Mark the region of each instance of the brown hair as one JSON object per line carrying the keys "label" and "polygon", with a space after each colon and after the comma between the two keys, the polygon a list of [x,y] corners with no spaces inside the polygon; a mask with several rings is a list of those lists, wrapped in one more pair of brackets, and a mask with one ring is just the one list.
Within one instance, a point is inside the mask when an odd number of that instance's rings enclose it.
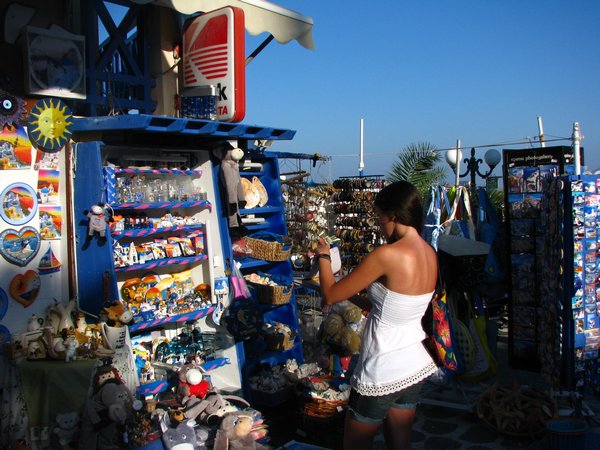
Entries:
{"label": "brown hair", "polygon": [[383,212],[392,216],[394,220],[404,225],[413,226],[420,235],[423,227],[424,215],[420,195],[416,188],[410,183],[406,181],[397,181],[388,185],[378,192],[373,204]]}

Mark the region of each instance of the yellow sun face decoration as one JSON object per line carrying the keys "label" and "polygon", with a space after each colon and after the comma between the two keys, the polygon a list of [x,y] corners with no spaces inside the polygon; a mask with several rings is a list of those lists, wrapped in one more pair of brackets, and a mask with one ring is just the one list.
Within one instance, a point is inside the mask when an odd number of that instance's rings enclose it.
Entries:
{"label": "yellow sun face decoration", "polygon": [[71,136],[72,115],[67,105],[60,100],[54,99],[44,99],[37,102],[32,108],[29,116],[28,123],[29,132],[32,138],[35,142],[42,150],[51,151],[57,151],[65,145]]}

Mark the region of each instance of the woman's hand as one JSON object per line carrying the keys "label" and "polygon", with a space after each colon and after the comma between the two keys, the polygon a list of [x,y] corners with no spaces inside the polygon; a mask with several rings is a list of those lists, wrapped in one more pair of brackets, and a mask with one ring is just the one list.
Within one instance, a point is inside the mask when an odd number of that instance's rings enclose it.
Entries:
{"label": "woman's hand", "polygon": [[330,250],[331,246],[322,238],[319,238],[319,243],[316,250],[317,254],[317,256],[321,254],[331,255],[330,254]]}

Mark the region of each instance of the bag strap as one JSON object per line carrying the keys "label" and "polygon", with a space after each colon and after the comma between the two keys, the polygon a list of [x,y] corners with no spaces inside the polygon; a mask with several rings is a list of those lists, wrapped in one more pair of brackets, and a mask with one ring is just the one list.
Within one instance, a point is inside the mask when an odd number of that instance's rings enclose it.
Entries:
{"label": "bag strap", "polygon": [[467,189],[463,186],[461,186],[463,192],[462,197],[463,203],[465,210],[465,217],[464,219],[467,223],[469,236],[469,239],[476,240],[476,236],[471,207],[470,197]]}
{"label": "bag strap", "polygon": [[483,187],[478,188],[479,210],[479,219],[482,223],[486,222],[498,229],[501,223],[499,218],[489,196]]}

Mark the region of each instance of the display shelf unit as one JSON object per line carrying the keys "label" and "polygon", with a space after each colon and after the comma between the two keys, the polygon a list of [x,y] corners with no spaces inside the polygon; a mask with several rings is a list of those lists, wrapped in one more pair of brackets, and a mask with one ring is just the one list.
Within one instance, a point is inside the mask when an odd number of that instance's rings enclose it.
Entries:
{"label": "display shelf unit", "polygon": [[339,246],[342,257],[343,269],[347,273],[359,264],[362,258],[376,247],[384,243],[379,232],[379,227],[372,206],[376,194],[384,187],[386,182],[384,176],[380,175],[371,176],[343,177],[333,181],[333,186],[336,190],[331,197],[331,207],[335,216],[334,224],[335,236],[340,239]]}
{"label": "display shelf unit", "polygon": [[556,177],[568,173],[573,162],[572,148],[563,146],[517,150],[503,150],[503,162],[504,190],[506,210],[507,236],[506,246],[509,278],[508,301],[508,344],[510,365],[515,368],[539,372],[542,366],[540,348],[548,340],[540,327],[540,319],[545,313],[543,286],[540,282],[544,277],[543,268],[547,257],[544,253],[544,237],[547,225],[540,217],[543,194],[542,179],[549,177]]}
{"label": "display shelf unit", "polygon": [[[247,208],[240,211],[242,218],[249,215],[266,219],[263,223],[245,225],[250,233],[256,230],[264,230],[284,236],[288,235],[285,217],[285,209],[282,196],[282,189],[279,170],[279,160],[276,152],[250,152],[247,156],[251,161],[262,164],[262,169],[258,171],[252,170],[241,170],[240,176],[250,178],[257,177],[265,188],[268,196],[268,202],[263,207]],[[281,305],[259,304],[265,321],[279,322],[288,325],[296,337],[294,345],[291,349],[282,351],[257,351],[254,347],[255,343],[251,342],[246,344],[246,363],[245,367],[246,377],[253,375],[264,364],[273,366],[284,363],[287,359],[295,358],[299,363],[303,363],[303,357],[298,318],[298,310],[294,293],[288,303]],[[248,274],[257,271],[265,273],[283,275],[293,279],[291,260],[276,262],[247,257],[240,260],[242,274]]]}
{"label": "display shelf unit", "polygon": [[[142,115],[134,115],[73,118],[73,153],[75,157],[72,168],[74,185],[72,201],[75,221],[72,237],[74,244],[74,284],[80,308],[91,315],[98,315],[103,306],[120,297],[120,286],[127,277],[143,275],[150,271],[160,276],[171,273],[175,267],[190,268],[194,283],[211,283],[216,278],[226,276],[226,264],[232,257],[225,215],[220,200],[218,178],[214,176],[218,163],[211,151],[218,142],[234,139],[246,146],[247,140],[266,139],[277,141],[293,139],[295,132],[290,130],[213,121]],[[243,345],[235,342],[225,329],[212,322],[211,318],[215,308],[211,305],[200,309],[132,325],[130,331],[139,339],[158,333],[175,332],[179,323],[194,321],[201,329],[215,330],[222,340],[220,352],[229,363],[217,368],[211,375],[215,385],[224,391],[235,392],[242,388],[242,368],[246,366]],[[124,244],[162,237],[172,233],[176,235],[205,232],[205,253],[193,257],[156,260],[142,265],[119,268],[114,266],[113,247],[117,242]],[[82,213],[99,202],[107,203],[119,214],[130,211],[136,215],[157,218],[169,211],[198,219],[199,224],[157,228],[133,228],[114,232],[107,232],[106,241],[95,239],[87,242],[88,218]],[[161,177],[199,184],[206,197],[130,198],[117,197],[116,182],[119,177],[141,176],[151,179]],[[139,164],[140,161],[157,161],[161,164]],[[182,262],[183,266],[173,266],[173,262]],[[183,164],[192,170],[181,170]],[[162,169],[148,169],[144,166],[157,167]],[[167,167],[165,161],[174,161]]]}

